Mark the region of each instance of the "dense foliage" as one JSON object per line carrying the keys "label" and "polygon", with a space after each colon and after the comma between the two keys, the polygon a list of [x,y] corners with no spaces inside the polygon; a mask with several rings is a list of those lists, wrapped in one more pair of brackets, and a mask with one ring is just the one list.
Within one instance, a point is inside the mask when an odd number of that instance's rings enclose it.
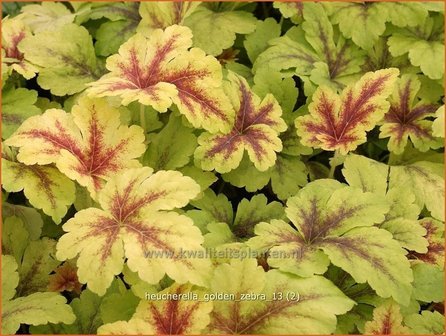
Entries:
{"label": "dense foliage", "polygon": [[2,26],[2,334],[203,334],[443,334],[444,270],[444,8],[442,2],[237,2],[44,2],[40,3],[4,3]]}

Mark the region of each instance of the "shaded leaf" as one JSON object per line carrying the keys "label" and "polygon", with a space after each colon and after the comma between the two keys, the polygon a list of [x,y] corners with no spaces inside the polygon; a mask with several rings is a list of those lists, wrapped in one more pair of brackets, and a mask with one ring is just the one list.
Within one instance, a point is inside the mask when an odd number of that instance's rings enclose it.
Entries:
{"label": "shaded leaf", "polygon": [[[73,94],[82,91],[86,88],[86,84],[98,78],[101,71],[100,67],[96,59],[91,36],[85,28],[74,24],[68,24],[62,26],[55,30],[47,31],[42,31],[32,36],[27,37],[21,42],[19,47],[20,51],[24,53],[26,59],[33,64],[38,67],[39,75],[37,81],[40,86],[45,89],[50,90],[54,95],[61,96],[68,94]],[[65,38],[70,35],[70,39]]]}
{"label": "shaded leaf", "polygon": [[148,136],[149,143],[148,148],[144,156],[143,163],[157,170],[163,169],[167,170],[180,168],[186,165],[189,161],[197,145],[197,139],[193,132],[194,129],[185,127],[182,123],[181,119],[172,114],[169,119],[169,121],[163,129],[157,133]]}
{"label": "shaded leaf", "polygon": [[14,90],[9,90],[2,93],[2,140],[10,137],[25,120],[30,117],[41,113],[40,109],[35,106],[37,99],[37,92],[33,90],[29,90],[24,88],[19,88]]}
{"label": "shaded leaf", "polygon": [[[37,292],[25,297],[19,297],[11,300],[15,292],[15,286],[18,284],[17,265],[13,257],[2,255],[2,312],[1,316],[2,320],[2,334],[14,334],[19,328],[21,323],[25,324],[36,325],[45,324],[49,322],[55,323],[60,322],[72,323],[75,317],[70,307],[66,304],[66,299],[60,295],[54,293],[44,292]],[[5,284],[5,279],[9,280]]]}
{"label": "shaded leaf", "polygon": [[221,54],[224,49],[228,49],[233,45],[236,38],[236,34],[248,34],[254,31],[256,26],[256,20],[252,13],[241,11],[227,11],[223,10],[219,11],[215,11],[209,6],[202,4],[189,16],[185,18],[184,24],[192,29],[193,35],[193,40],[194,46],[201,48],[207,53],[215,56]]}

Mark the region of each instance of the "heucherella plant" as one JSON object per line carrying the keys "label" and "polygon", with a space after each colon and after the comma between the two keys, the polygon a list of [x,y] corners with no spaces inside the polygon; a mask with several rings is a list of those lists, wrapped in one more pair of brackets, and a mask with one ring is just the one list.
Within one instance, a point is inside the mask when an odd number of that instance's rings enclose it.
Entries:
{"label": "heucherella plant", "polygon": [[260,2],[178,1],[108,2],[3,2],[2,45],[1,185],[2,189],[1,334],[160,335],[240,334],[303,335],[443,334],[444,330],[445,200],[444,167],[444,5],[439,2],[404,1],[384,2],[310,1]]}

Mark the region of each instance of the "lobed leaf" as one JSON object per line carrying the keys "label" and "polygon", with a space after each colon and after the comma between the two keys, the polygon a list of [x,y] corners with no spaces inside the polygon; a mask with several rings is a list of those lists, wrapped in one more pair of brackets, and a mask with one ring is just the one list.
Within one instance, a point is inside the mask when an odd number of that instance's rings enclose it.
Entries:
{"label": "lobed leaf", "polygon": [[403,318],[400,312],[399,306],[395,302],[389,301],[385,303],[374,309],[373,316],[373,321],[367,322],[365,325],[365,333],[368,334],[384,335],[403,334],[409,334],[409,329],[402,324]]}
{"label": "lobed leaf", "polygon": [[302,138],[302,144],[327,150],[338,150],[341,154],[345,154],[355,149],[360,144],[366,141],[366,132],[372,129],[388,110],[390,104],[385,100],[390,94],[398,74],[398,69],[385,69],[365,74],[356,84],[345,88],[340,96],[326,87],[319,87],[313,95],[313,101],[308,107],[309,115],[296,118],[295,123],[298,135]]}
{"label": "lobed leaf", "polygon": [[259,223],[255,229],[256,236],[246,243],[255,250],[269,251],[268,262],[270,266],[305,277],[325,273],[330,262],[350,273],[357,283],[367,282],[382,297],[392,296],[399,302],[405,303],[411,290],[412,274],[405,252],[387,231],[373,227],[373,224],[382,222],[389,208],[385,201],[380,196],[370,193],[364,193],[358,189],[344,186],[337,181],[327,180],[319,180],[309,184],[299,191],[297,195],[288,199],[286,212],[296,229],[282,221],[273,220],[269,223]]}
{"label": "lobed leaf", "polygon": [[33,90],[29,90],[24,88],[20,88],[13,90],[9,90],[2,93],[2,114],[1,118],[2,122],[2,139],[8,139],[26,119],[30,117],[41,113],[40,109],[35,104],[37,101],[37,92]]}
{"label": "lobed leaf", "polygon": [[[206,6],[204,3],[197,7],[191,15],[185,18],[184,24],[192,30],[193,34],[193,44],[207,53],[215,56],[221,54],[224,50],[229,48],[233,45],[236,38],[236,34],[247,34],[251,33],[255,30],[256,20],[252,13],[244,11],[228,11],[220,10],[216,11],[210,6]],[[218,35],[218,39],[213,37]]]}
{"label": "lobed leaf", "polygon": [[199,146],[195,152],[195,158],[201,163],[201,167],[205,170],[215,170],[221,173],[228,172],[238,167],[246,150],[250,159],[258,170],[263,171],[274,165],[276,158],[276,153],[283,148],[278,134],[286,130],[286,124],[280,117],[282,112],[280,107],[273,95],[269,94],[262,100],[250,90],[248,83],[243,77],[230,73],[225,87],[227,94],[231,99],[233,107],[236,112],[236,119],[230,133],[225,134],[219,133],[215,134],[203,133],[198,139]]}
{"label": "lobed leaf", "polygon": [[[37,81],[42,88],[49,90],[55,95],[62,96],[69,94],[74,94],[82,91],[86,88],[86,84],[98,78],[101,70],[96,58],[91,37],[88,31],[83,27],[73,24],[66,24],[55,30],[49,31],[45,30],[25,38],[20,44],[19,49],[27,60],[37,67],[39,74]],[[65,37],[70,35],[70,40]]]}
{"label": "lobed leaf", "polygon": [[437,105],[423,102],[415,98],[420,88],[420,83],[415,75],[403,75],[398,82],[392,95],[389,100],[390,102],[390,108],[384,117],[384,123],[380,128],[380,138],[385,138],[389,137],[388,147],[390,151],[400,155],[403,152],[409,137],[415,148],[421,151],[426,151],[431,148],[436,148],[442,144],[432,135],[432,122],[427,120],[426,117],[431,117],[438,107]]}
{"label": "lobed leaf", "polygon": [[[181,257],[181,251],[202,251],[201,243],[203,239],[198,229],[193,227],[192,221],[187,217],[171,211],[164,211],[184,206],[200,192],[200,187],[192,179],[174,171],[160,171],[152,175],[152,169],[147,167],[139,169],[126,170],[124,175],[112,177],[98,196],[102,209],[90,208],[80,211],[62,227],[68,232],[59,239],[56,256],[61,261],[79,256],[77,263],[79,281],[87,284],[92,291],[102,295],[110,285],[115,275],[121,273],[125,257],[130,270],[136,271],[143,280],[153,284],[158,282],[166,273],[173,279],[180,283],[188,281],[199,284],[205,284],[210,261],[205,259]],[[152,255],[148,253],[161,253],[161,255]],[[91,266],[96,270],[91,273]]]}
{"label": "lobed leaf", "polygon": [[55,167],[48,165],[43,166],[37,165],[26,165],[19,162],[10,161],[6,159],[2,159],[2,187],[9,192],[18,192],[23,190],[26,197],[34,207],[41,209],[47,214],[51,216],[56,223],[60,223],[62,219],[67,212],[68,208],[75,200],[75,186],[73,182],[61,173]]}
{"label": "lobed leaf", "polygon": [[89,84],[89,91],[90,95],[102,97],[107,96],[118,96],[122,98],[122,104],[126,105],[133,101],[138,101],[144,105],[149,105],[159,112],[165,112],[174,102],[182,114],[196,127],[202,127],[213,132],[228,130],[232,119],[232,113],[229,103],[220,86],[221,82],[221,66],[215,58],[208,56],[201,50],[197,48],[188,49],[192,46],[192,34],[188,28],[175,25],[162,30],[156,30],[147,37],[139,33],[135,35],[121,46],[118,54],[112,56],[107,59],[107,68],[110,72],[97,81]]}
{"label": "lobed leaf", "polygon": [[[336,324],[336,316],[344,313],[352,308],[353,302],[348,298],[328,280],[318,276],[305,279],[273,270],[265,273],[257,263],[255,259],[246,259],[242,260],[234,260],[229,264],[222,264],[216,268],[211,286],[211,292],[232,293],[239,300],[221,301],[215,301],[213,310],[211,314],[211,323],[208,329],[214,333],[237,334],[319,334],[330,333],[334,331]],[[273,293],[293,293],[300,296],[298,300],[273,300]],[[256,300],[250,301],[240,300],[242,293],[263,294],[267,300]]]}
{"label": "lobed leaf", "polygon": [[[178,299],[170,299],[158,301],[141,301],[137,308],[135,313],[129,321],[120,321],[110,324],[105,324],[99,328],[98,334],[117,334],[124,335],[137,333],[171,335],[194,334],[199,334],[210,322],[209,314],[212,309],[212,302],[197,301]],[[165,295],[169,294],[178,296],[193,293],[202,298],[204,290],[197,290],[189,284],[180,285],[174,284],[156,295]]]}
{"label": "lobed leaf", "polygon": [[143,129],[136,125],[128,127],[121,125],[119,109],[111,107],[105,100],[85,98],[79,100],[70,114],[58,109],[47,110],[43,115],[29,118],[18,129],[4,144],[20,147],[17,159],[27,165],[55,163],[58,169],[70,178],[78,181],[80,185],[86,186],[93,196],[98,191],[106,180],[125,169],[133,167],[139,167],[140,163],[136,160],[145,150]]}
{"label": "lobed leaf", "polygon": [[19,48],[19,44],[21,44],[26,37],[32,36],[30,29],[19,17],[13,18],[6,17],[2,21],[2,63],[5,69],[10,68],[16,71],[27,79],[33,78],[38,70],[24,55],[23,51]]}

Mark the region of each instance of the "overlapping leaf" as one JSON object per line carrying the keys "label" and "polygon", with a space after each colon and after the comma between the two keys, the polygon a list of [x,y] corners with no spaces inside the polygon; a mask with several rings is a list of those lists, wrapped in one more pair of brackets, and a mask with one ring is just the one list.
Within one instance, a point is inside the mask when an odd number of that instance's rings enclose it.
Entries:
{"label": "overlapping leaf", "polygon": [[250,159],[258,170],[263,171],[274,165],[276,158],[276,152],[282,151],[282,144],[278,136],[280,132],[285,131],[287,127],[281,117],[282,111],[276,99],[270,93],[262,100],[253,93],[245,79],[231,72],[228,76],[230,82],[225,83],[225,89],[232,102],[233,107],[236,112],[236,119],[230,133],[225,134],[219,133],[215,134],[203,133],[198,139],[199,146],[195,152],[196,159],[201,163],[201,167],[206,170],[214,169],[220,173],[224,173],[238,167],[246,150]]}
{"label": "overlapping leaf", "polygon": [[51,2],[43,2],[40,4],[32,4],[22,7],[21,14],[19,16],[32,31],[32,32],[37,33],[46,30],[53,30],[73,22],[75,16],[63,3]]}
{"label": "overlapping leaf", "polygon": [[[166,335],[199,334],[210,322],[209,314],[212,309],[212,302],[201,301],[204,291],[187,284],[181,285],[175,284],[156,294],[160,296],[176,295],[177,299],[170,299],[155,301],[142,301],[137,308],[135,313],[129,321],[119,321],[114,323],[102,325],[99,329],[97,334],[118,334],[122,335],[135,334],[159,334]],[[178,298],[182,295],[186,296],[191,293],[197,295],[200,299],[196,301]]]}
{"label": "overlapping leaf", "polygon": [[342,155],[354,149],[360,144],[366,141],[366,132],[372,129],[388,110],[390,104],[385,100],[391,93],[398,74],[398,69],[385,69],[365,74],[356,84],[345,88],[340,96],[327,87],[319,87],[314,94],[312,103],[308,106],[309,114],[296,119],[296,129],[304,145],[330,150],[338,150]]}
{"label": "overlapping leaf", "polygon": [[29,118],[20,126],[16,133],[7,140],[5,144],[21,148],[16,158],[27,165],[55,163],[59,170],[70,178],[78,181],[82,186],[86,186],[93,195],[101,188],[103,182],[126,168],[139,167],[140,163],[135,159],[142,155],[145,149],[143,129],[136,125],[128,127],[120,124],[120,114],[118,109],[111,106],[104,100],[83,98],[73,107],[71,115],[59,109],[49,109],[42,115]]}
{"label": "overlapping leaf", "polygon": [[[326,334],[334,332],[336,325],[336,316],[344,313],[352,308],[354,302],[349,299],[327,279],[317,276],[305,279],[273,270],[265,273],[257,263],[255,259],[246,259],[242,261],[234,260],[229,264],[220,265],[215,271],[211,286],[211,292],[220,292],[233,294],[239,300],[221,301],[214,302],[214,308],[211,314],[211,323],[208,328],[210,332],[222,334]],[[263,294],[266,299],[262,299],[250,301],[240,300],[242,293]],[[294,299],[288,300],[284,297],[280,300],[273,300],[273,293],[292,293]]]}
{"label": "overlapping leaf", "polygon": [[[82,91],[86,88],[86,84],[98,78],[102,71],[99,63],[96,58],[91,37],[88,31],[83,27],[73,24],[68,24],[62,26],[55,30],[47,31],[42,31],[32,36],[26,37],[20,44],[19,49],[27,60],[37,67],[39,74],[37,81],[42,88],[49,90],[55,95],[62,96],[69,94],[73,94]],[[70,35],[69,39],[65,38]]]}
{"label": "overlapping leaf", "polygon": [[[236,38],[236,34],[247,34],[254,31],[256,24],[256,20],[252,13],[241,10],[232,10],[235,6],[231,4],[217,3],[203,3],[197,7],[191,15],[185,18],[184,24],[192,29],[193,35],[193,40],[194,46],[201,48],[207,53],[215,56],[221,54],[224,50],[229,48],[233,45]],[[218,35],[218,39],[213,37]],[[244,4],[238,4],[240,7]]]}
{"label": "overlapping leaf", "polygon": [[4,154],[2,161],[2,187],[9,192],[18,192],[23,190],[26,197],[34,207],[41,209],[47,214],[51,216],[56,223],[60,223],[68,208],[75,201],[75,186],[73,182],[53,166],[49,165],[42,166],[38,165],[26,165],[19,162],[15,162],[14,158]]}
{"label": "overlapping leaf", "polygon": [[9,137],[27,118],[41,113],[39,108],[35,106],[37,99],[37,92],[33,90],[29,90],[24,88],[19,88],[15,90],[9,90],[2,93],[2,138],[5,139]]}
{"label": "overlapping leaf", "polygon": [[416,96],[420,88],[420,83],[415,75],[404,75],[398,82],[392,95],[389,100],[390,102],[390,108],[384,117],[384,124],[380,127],[381,132],[380,137],[385,138],[389,137],[388,147],[390,151],[400,155],[403,152],[409,137],[415,148],[421,151],[426,151],[430,148],[442,145],[432,134],[432,122],[425,119],[433,116],[433,113],[437,110],[438,106],[434,104],[429,104],[418,100]]}
{"label": "overlapping leaf", "polygon": [[188,28],[175,25],[162,30],[156,30],[147,37],[141,34],[136,34],[120,47],[118,54],[112,56],[107,59],[107,69],[111,71],[96,82],[90,83],[89,94],[99,96],[120,96],[124,105],[136,100],[145,105],[149,105],[161,112],[165,112],[174,102],[182,114],[196,127],[202,127],[211,131],[228,131],[232,121],[232,111],[228,101],[221,88],[221,66],[215,58],[205,55],[203,51],[197,48],[188,49],[192,46],[192,35]]}
{"label": "overlapping leaf", "polygon": [[389,173],[393,168],[365,157],[351,154],[345,160],[344,165],[343,174],[350,186],[361,188],[365,192],[371,192],[387,200],[390,206],[389,210],[385,217],[384,221],[377,226],[390,232],[393,236],[404,248],[422,253],[427,253],[428,241],[424,238],[426,231],[418,219],[421,208],[415,203],[415,195],[404,185],[393,185],[390,189],[388,179]]}
{"label": "overlapping leaf", "polygon": [[269,223],[259,223],[255,229],[256,237],[249,240],[248,245],[257,250],[269,250],[270,254],[267,262],[273,267],[302,276],[324,273],[331,262],[351,274],[358,283],[368,282],[373,289],[382,297],[392,296],[399,302],[407,303],[411,289],[412,273],[404,251],[388,231],[371,226],[383,221],[389,208],[385,201],[380,197],[371,193],[364,193],[356,188],[344,186],[337,181],[327,180],[318,180],[307,185],[294,197],[288,199],[286,213],[297,229],[282,221],[273,220]]}
{"label": "overlapping leaf", "polygon": [[358,45],[364,49],[370,49],[377,40],[379,36],[383,35],[386,28],[386,22],[390,21],[395,25],[400,27],[411,26],[415,26],[424,21],[428,13],[426,9],[419,3],[400,3],[396,2],[382,3],[358,3],[326,2],[324,4],[330,13],[332,22],[339,25],[340,30],[346,38],[350,38]]}
{"label": "overlapping leaf", "polygon": [[[200,192],[200,187],[192,179],[174,171],[160,171],[152,175],[152,169],[147,167],[139,169],[126,170],[124,175],[115,175],[98,195],[99,202],[103,210],[95,208],[90,208],[77,212],[74,218],[70,219],[63,227],[68,233],[60,238],[57,247],[57,257],[61,260],[69,259],[79,255],[77,262],[79,281],[88,284],[89,289],[102,295],[112,282],[114,275],[121,273],[125,258],[130,269],[137,272],[142,279],[150,283],[157,283],[166,273],[181,284],[187,281],[198,284],[205,284],[210,260],[183,257],[180,251],[202,251],[201,243],[203,239],[199,231],[188,217],[173,212],[159,211],[174,209],[185,205]],[[91,273],[91,266],[96,270]]]}
{"label": "overlapping leaf", "polygon": [[283,70],[290,71],[305,79],[305,90],[308,96],[314,91],[316,85],[325,85],[330,87],[334,90],[339,90],[354,80],[361,71],[361,66],[364,61],[364,54],[352,43],[342,38],[335,40],[335,33],[326,12],[320,4],[307,2],[302,4],[304,20],[301,27],[292,28],[282,37],[270,41],[270,47],[258,57],[254,66],[254,71],[263,67],[270,67],[275,70]]}
{"label": "overlapping leaf", "polygon": [[12,256],[2,256],[2,334],[14,334],[19,328],[21,323],[33,325],[45,324],[49,322],[57,323],[60,322],[70,323],[74,322],[75,317],[70,307],[66,303],[66,299],[59,294],[47,292],[37,292],[25,297],[12,298],[15,296],[15,289],[19,280],[17,273],[17,264]]}
{"label": "overlapping leaf", "polygon": [[398,304],[390,300],[385,303],[374,309],[373,316],[373,320],[365,324],[365,333],[375,335],[384,335],[405,334],[409,334],[409,329],[402,324],[403,320]]}
{"label": "overlapping leaf", "polygon": [[144,32],[159,28],[164,29],[172,25],[179,25],[183,24],[185,18],[191,15],[196,9],[200,5],[199,1],[190,2],[180,1],[167,1],[163,2],[142,2],[139,8],[139,12],[142,18],[138,28],[138,31]]}
{"label": "overlapping leaf", "polygon": [[410,328],[411,333],[418,334],[439,334],[443,333],[444,329],[444,316],[437,311],[432,312],[425,310],[418,314],[412,314],[404,318],[404,322],[406,326]]}
{"label": "overlapping leaf", "polygon": [[388,43],[391,54],[396,57],[407,53],[411,63],[415,66],[419,66],[425,75],[432,79],[441,79],[444,75],[444,15],[438,15],[429,17],[422,21],[415,27],[400,28],[393,33],[389,38]]}
{"label": "overlapping leaf", "polygon": [[144,156],[144,164],[157,170],[162,169],[176,169],[185,166],[189,161],[197,145],[197,139],[193,132],[194,129],[185,127],[182,123],[181,118],[171,115],[168,122],[162,130],[155,134],[150,134],[148,138],[149,142],[148,148]]}
{"label": "overlapping leaf", "polygon": [[25,58],[22,50],[18,48],[23,39],[32,35],[29,27],[19,18],[9,18],[7,17],[2,20],[2,64],[6,71],[8,67],[16,71],[27,79],[34,77],[38,69]]}
{"label": "overlapping leaf", "polygon": [[444,263],[445,254],[444,247],[444,224],[432,218],[425,218],[420,221],[421,225],[425,228],[426,232],[425,236],[428,242],[427,251],[424,253],[411,253],[411,257],[426,263],[442,267]]}

